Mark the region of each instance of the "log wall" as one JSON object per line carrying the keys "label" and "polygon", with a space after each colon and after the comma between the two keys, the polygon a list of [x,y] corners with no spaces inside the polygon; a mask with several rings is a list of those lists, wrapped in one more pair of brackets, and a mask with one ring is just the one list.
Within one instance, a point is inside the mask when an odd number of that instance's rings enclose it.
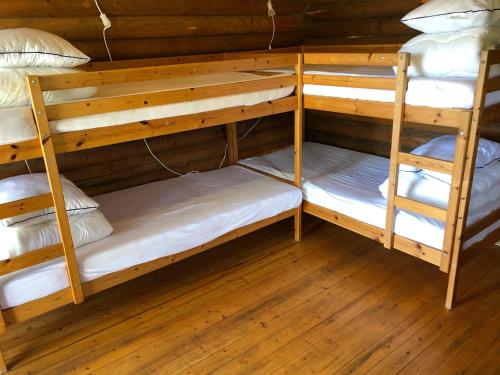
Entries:
{"label": "log wall", "polygon": [[[267,16],[266,0],[253,1],[239,0],[99,0],[102,9],[112,21],[112,27],[107,33],[110,50],[115,60],[145,58],[264,49],[268,47],[272,30],[272,21]],[[63,155],[58,158],[62,173],[91,195],[99,194],[175,176],[161,167],[149,154],[143,142],[139,141]],[[30,27],[52,32],[68,40],[96,61],[108,60],[102,37],[102,26],[94,0],[0,0],[0,28]],[[161,160],[169,167],[181,173],[193,170],[203,171],[217,168],[223,157],[225,145],[225,129],[221,127],[150,139],[150,146]],[[288,113],[264,119],[241,143],[240,155],[244,157],[285,146],[293,142],[292,119]],[[304,39],[304,0],[274,0],[277,30],[273,47],[300,45]],[[24,162],[0,167],[0,178],[28,172]],[[43,171],[43,163],[39,160],[29,162],[33,171]],[[239,125],[239,131],[243,132],[254,123],[250,121]]]}

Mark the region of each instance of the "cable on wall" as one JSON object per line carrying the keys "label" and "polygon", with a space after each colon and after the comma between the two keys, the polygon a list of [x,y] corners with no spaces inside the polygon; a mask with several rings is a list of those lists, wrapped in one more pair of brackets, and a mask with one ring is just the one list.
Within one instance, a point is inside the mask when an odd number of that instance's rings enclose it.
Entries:
{"label": "cable on wall", "polygon": [[275,17],[276,15],[272,1],[273,0],[268,0],[267,2],[268,14],[268,18],[269,16],[272,20],[273,31],[272,32],[272,36],[268,46],[269,50],[272,50],[272,44],[274,40],[276,31]]}
{"label": "cable on wall", "polygon": [[25,164],[30,174],[32,174],[32,172],[27,159],[26,161],[25,159]]}
{"label": "cable on wall", "polygon": [[[237,138],[238,141],[241,141],[246,138],[249,133],[259,124],[262,118],[262,117],[258,119],[257,120],[241,137]],[[226,159],[228,150],[228,143],[226,143],[225,148],[224,155],[222,160],[218,168],[219,170],[223,168],[222,167]]]}
{"label": "cable on wall", "polygon": [[103,26],[102,34],[105,47],[107,51],[108,55],[110,61],[114,61],[113,60],[108,44],[106,34],[106,32],[112,25],[110,20],[100,7],[98,0],[95,0],[95,3],[98,10],[100,14],[100,18],[102,22]]}
{"label": "cable on wall", "polygon": [[197,174],[200,172],[195,170],[189,172],[185,174],[183,174],[173,170],[167,166],[154,154],[149,145],[146,139],[143,139],[144,142],[149,152],[154,159],[165,169],[175,175],[179,177],[185,176],[191,174]]}

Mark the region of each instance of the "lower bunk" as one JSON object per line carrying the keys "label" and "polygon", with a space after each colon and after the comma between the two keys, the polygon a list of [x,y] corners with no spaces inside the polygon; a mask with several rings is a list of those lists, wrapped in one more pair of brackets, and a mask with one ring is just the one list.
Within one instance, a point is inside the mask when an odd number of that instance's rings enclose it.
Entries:
{"label": "lower bunk", "polygon": [[[389,174],[389,159],[377,156],[317,143],[305,142],[303,146],[303,156],[302,171],[303,179],[304,211],[383,243],[386,213],[387,200],[383,193],[387,191],[387,181]],[[394,247],[400,250],[439,266],[441,259],[445,228],[442,221],[417,215],[408,211],[398,210],[396,217]],[[497,188],[500,181],[500,163],[497,159],[476,174],[467,224],[471,226],[500,209],[500,193]],[[449,192],[449,183],[436,179],[434,175],[429,178],[421,178],[422,171],[409,170],[400,172],[407,175],[406,179],[400,177],[399,194],[411,197],[446,209]],[[293,155],[293,148],[291,147],[266,155],[241,160],[239,164],[286,181],[293,181],[294,172]],[[484,230],[465,241],[465,248],[479,243],[487,237],[491,239],[499,237],[500,220],[496,220]]]}
{"label": "lower bunk", "polygon": [[[187,175],[177,178],[148,184],[95,197],[100,210],[113,226],[114,232],[108,237],[76,249],[80,275],[85,296],[90,295],[167,265],[283,219],[300,214],[302,195],[299,189],[238,166],[231,166],[214,171]],[[72,302],[64,258],[59,258],[0,277],[0,303],[6,324],[14,324]]]}

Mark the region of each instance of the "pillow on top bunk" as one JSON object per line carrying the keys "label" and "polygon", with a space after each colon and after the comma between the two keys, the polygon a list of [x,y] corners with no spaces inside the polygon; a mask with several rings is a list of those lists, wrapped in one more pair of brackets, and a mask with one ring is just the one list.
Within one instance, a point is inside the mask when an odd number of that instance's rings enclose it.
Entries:
{"label": "pillow on top bunk", "polygon": [[[27,106],[31,104],[29,93],[25,80],[26,76],[32,75],[36,75],[40,76],[47,75],[65,74],[81,72],[80,70],[72,68],[58,68],[34,67],[32,68],[0,68],[0,108]],[[97,88],[93,87],[85,87],[81,88],[50,91],[43,92],[44,99],[46,103],[53,103],[90,98],[96,93]]]}
{"label": "pillow on top bunk", "polygon": [[[27,175],[21,175],[0,180],[0,204],[6,203],[51,192],[46,173],[35,173]],[[70,181],[61,176],[61,182],[65,198],[65,203],[67,212],[69,216],[95,211],[98,207],[97,202],[90,198],[80,189]],[[54,207],[49,208],[20,215],[0,220],[1,226],[28,226],[46,222],[55,218]]]}
{"label": "pillow on top bunk", "polygon": [[[422,34],[413,38],[403,45],[400,51],[410,53],[412,56],[408,74],[411,77],[419,76],[430,77],[476,78],[479,72],[480,60],[480,52],[485,49],[491,48],[500,43],[500,28],[471,28],[463,31],[439,34]],[[495,65],[491,67],[490,77],[500,75],[500,65]]]}
{"label": "pillow on top bunk", "polygon": [[427,33],[440,33],[456,31],[474,27],[482,27],[491,26],[496,27],[500,26],[500,0],[432,0],[411,11],[400,21],[414,29]]}
{"label": "pillow on top bunk", "polygon": [[[55,219],[37,225],[18,227],[0,227],[0,237],[2,240],[0,243],[0,260],[12,258],[31,251],[54,245],[60,242],[59,228]],[[77,248],[102,239],[109,236],[113,230],[112,226],[100,211],[97,210],[89,213],[69,217],[69,221],[74,247]]]}
{"label": "pillow on top bunk", "polygon": [[39,66],[50,67],[73,67],[84,64],[90,61],[89,57],[81,52],[70,43],[56,35],[40,30],[25,28],[10,29],[0,30],[0,67],[35,67]]}

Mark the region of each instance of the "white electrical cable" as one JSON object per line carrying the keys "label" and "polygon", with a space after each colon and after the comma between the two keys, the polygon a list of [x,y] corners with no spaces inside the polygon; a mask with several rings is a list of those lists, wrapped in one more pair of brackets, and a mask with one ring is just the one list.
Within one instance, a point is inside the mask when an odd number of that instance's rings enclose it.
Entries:
{"label": "white electrical cable", "polygon": [[173,170],[168,167],[154,154],[149,145],[146,139],[143,139],[144,142],[148,150],[151,155],[163,168],[179,177],[185,176],[191,174],[197,174],[200,172],[195,170],[194,170],[187,173],[186,174],[182,174]]}
{"label": "white electrical cable", "polygon": [[31,175],[32,173],[32,172],[27,159],[26,161],[25,159],[25,163],[28,170]]}
{"label": "white electrical cable", "polygon": [[99,5],[98,0],[94,0],[97,8],[100,14],[100,18],[104,26],[102,32],[103,39],[108,56],[110,61],[113,61],[113,59],[109,48],[107,39],[106,35],[106,31],[110,28],[111,28],[111,22],[107,16],[102,10]]}
{"label": "white electrical cable", "polygon": [[276,31],[275,18],[276,17],[272,16],[272,20],[273,30],[271,39],[268,46],[269,50],[272,50],[272,44],[274,40]]}
{"label": "white electrical cable", "polygon": [[[241,137],[237,138],[238,141],[240,141],[246,138],[246,137],[260,122],[262,118],[261,116],[255,123],[255,124],[250,127]],[[228,150],[228,143],[226,143],[225,148],[224,155],[222,160],[218,168],[219,170],[223,168],[222,167],[226,159]]]}

